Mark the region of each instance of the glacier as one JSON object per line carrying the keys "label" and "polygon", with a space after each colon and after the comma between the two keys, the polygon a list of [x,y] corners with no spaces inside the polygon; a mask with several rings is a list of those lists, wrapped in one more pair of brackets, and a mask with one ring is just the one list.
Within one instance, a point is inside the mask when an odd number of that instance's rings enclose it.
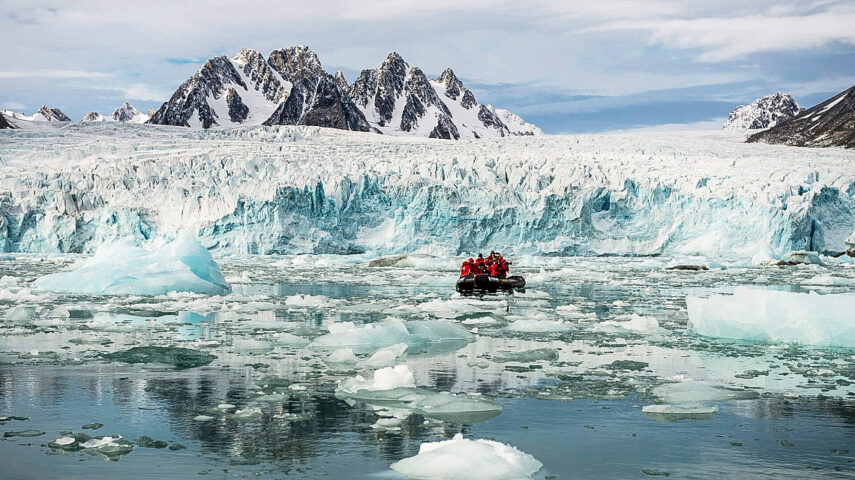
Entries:
{"label": "glacier", "polygon": [[840,252],[855,230],[855,153],[840,149],[802,149],[742,142],[741,132],[646,132],[487,139],[447,142],[418,138],[398,138],[320,128],[291,126],[222,128],[198,131],[172,127],[118,123],[42,123],[35,127],[0,131],[0,252],[59,253],[92,253],[102,244],[124,239],[138,246],[173,238],[186,227],[215,255],[322,253],[420,253],[454,255],[496,248],[508,255],[701,255],[713,258],[763,256],[777,258],[792,250]]}

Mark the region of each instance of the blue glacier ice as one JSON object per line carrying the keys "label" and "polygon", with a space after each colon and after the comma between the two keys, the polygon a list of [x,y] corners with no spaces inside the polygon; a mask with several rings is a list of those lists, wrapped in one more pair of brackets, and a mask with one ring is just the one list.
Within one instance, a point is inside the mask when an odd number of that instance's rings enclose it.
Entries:
{"label": "blue glacier ice", "polygon": [[305,127],[259,127],[201,131],[178,130],[139,125],[117,131],[106,126],[75,124],[61,130],[3,131],[0,154],[6,163],[0,175],[0,252],[92,252],[103,242],[127,237],[138,244],[188,228],[215,254],[372,253],[382,254],[419,253],[454,255],[496,247],[509,254],[560,255],[645,255],[660,254],[753,257],[759,253],[777,259],[790,250],[842,252],[855,229],[855,174],[851,150],[809,149],[743,143],[733,132],[660,132],[515,138],[452,142],[391,138]]}
{"label": "blue glacier ice", "polygon": [[115,294],[160,295],[172,292],[189,292],[214,295],[227,293],[230,289],[216,263],[206,249],[189,232],[182,232],[175,240],[153,251],[136,246],[128,241],[121,241],[100,246],[92,257],[81,260],[69,271],[46,275],[36,280],[36,285],[48,291],[76,294]]}

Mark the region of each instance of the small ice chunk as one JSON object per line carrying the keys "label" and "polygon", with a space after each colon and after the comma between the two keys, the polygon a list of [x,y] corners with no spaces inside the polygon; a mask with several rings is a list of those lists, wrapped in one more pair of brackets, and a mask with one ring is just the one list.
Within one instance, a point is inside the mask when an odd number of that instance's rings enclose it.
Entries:
{"label": "small ice chunk", "polygon": [[119,434],[114,437],[112,436],[106,436],[99,438],[93,438],[85,442],[81,446],[84,448],[99,448],[106,445],[109,445],[122,438]]}
{"label": "small ice chunk", "polygon": [[458,433],[450,440],[421,444],[419,452],[416,456],[403,459],[391,465],[391,469],[408,477],[422,479],[446,479],[475,478],[482,480],[506,480],[527,478],[541,469],[542,463],[532,456],[513,447],[496,441],[482,439],[472,440],[465,439]]}
{"label": "small ice chunk", "polygon": [[468,342],[473,340],[474,336],[461,325],[443,320],[403,321],[398,318],[385,321],[356,326],[350,322],[346,322],[328,325],[329,334],[318,337],[310,344],[310,348],[317,349],[334,349],[349,347],[356,353],[371,353],[381,348],[403,343],[411,347],[428,347],[440,345],[444,342]]}
{"label": "small ice chunk", "polygon": [[820,258],[818,252],[812,251],[790,251],[783,256],[781,261],[792,264],[824,265]]}
{"label": "small ice chunk", "polygon": [[274,335],[274,340],[277,345],[284,346],[288,346],[300,348],[308,345],[310,341],[302,337],[297,336],[287,332],[281,332]]}
{"label": "small ice chunk", "polygon": [[227,403],[222,403],[217,405],[217,409],[224,410],[228,410],[236,408],[236,405]]}
{"label": "small ice chunk", "polygon": [[339,389],[348,393],[354,393],[361,390],[376,391],[388,390],[399,388],[415,387],[413,372],[407,365],[398,365],[394,367],[388,367],[377,370],[373,374],[373,378],[369,380],[359,375],[351,379],[347,379],[340,385]]}
{"label": "small ice chunk", "polygon": [[396,359],[406,351],[408,347],[406,343],[399,343],[376,351],[373,355],[364,362],[364,365],[372,367],[383,367],[395,363]]}
{"label": "small ice chunk", "polygon": [[[215,418],[214,417],[206,415],[198,415],[192,419],[195,421],[201,422],[213,420]],[[232,408],[234,408],[233,405]]]}
{"label": "small ice chunk", "polygon": [[77,440],[73,437],[67,436],[63,437],[62,437],[55,440],[54,443],[60,446],[71,445]]}
{"label": "small ice chunk", "polygon": [[3,275],[0,279],[0,287],[8,288],[9,287],[16,287],[18,284],[18,278],[13,276]]}
{"label": "small ice chunk", "polygon": [[492,317],[476,317],[474,318],[469,318],[462,321],[461,323],[467,325],[489,325],[497,323],[496,319]]}
{"label": "small ice chunk", "polygon": [[35,319],[36,313],[34,307],[24,306],[18,306],[7,309],[5,317],[6,322],[16,324],[29,324]]}
{"label": "small ice chunk", "polygon": [[709,406],[698,404],[685,404],[679,405],[661,404],[655,405],[647,405],[642,408],[642,413],[647,417],[664,422],[669,422],[683,420],[701,420],[713,418],[718,411],[718,407],[714,405]]}
{"label": "small ice chunk", "polygon": [[330,363],[345,364],[354,364],[358,362],[358,358],[354,354],[351,348],[342,348],[336,350],[326,358],[326,362]]}
{"label": "small ice chunk", "polygon": [[183,232],[176,239],[157,250],[149,251],[125,241],[102,245],[92,257],[78,262],[73,270],[44,276],[35,281],[36,285],[46,290],[63,293],[96,295],[111,294],[162,295],[171,292],[191,292],[201,294],[217,295],[227,293],[230,288],[223,277],[218,266],[206,249],[188,232]]}
{"label": "small ice chunk", "polygon": [[513,322],[506,327],[507,330],[516,332],[531,333],[565,332],[574,328],[572,324],[567,322],[548,320],[530,320],[522,319]]}
{"label": "small ice chunk", "polygon": [[826,294],[789,292],[745,287],[737,287],[732,295],[715,295],[705,298],[690,296],[686,300],[689,318],[689,328],[700,335],[757,342],[793,342],[811,345],[855,347],[855,328],[852,314],[855,310],[855,293]]}
{"label": "small ice chunk", "polygon": [[329,297],[321,296],[314,296],[310,295],[296,294],[297,295],[290,296],[285,299],[285,305],[293,307],[319,307],[327,305],[330,301]]}
{"label": "small ice chunk", "polygon": [[595,325],[595,329],[600,331],[616,333],[633,333],[641,335],[659,335],[666,334],[668,331],[660,327],[657,319],[650,316],[643,316],[636,314],[631,314],[626,321],[616,321],[612,320],[601,322]]}
{"label": "small ice chunk", "polygon": [[233,417],[237,419],[247,420],[256,419],[262,417],[263,413],[260,407],[254,406],[247,406],[246,408],[237,410],[234,412]]}

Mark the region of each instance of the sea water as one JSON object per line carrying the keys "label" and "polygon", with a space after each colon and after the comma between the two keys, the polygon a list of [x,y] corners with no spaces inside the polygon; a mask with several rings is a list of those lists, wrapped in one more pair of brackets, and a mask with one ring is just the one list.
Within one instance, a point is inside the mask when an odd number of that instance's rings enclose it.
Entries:
{"label": "sea water", "polygon": [[[851,478],[855,469],[855,350],[839,345],[816,345],[813,338],[720,338],[692,328],[686,298],[739,302],[741,288],[787,293],[825,296],[835,306],[834,295],[855,293],[855,269],[851,263],[824,258],[824,265],[758,266],[739,261],[715,263],[697,259],[602,257],[534,257],[514,260],[514,273],[527,277],[525,292],[462,296],[454,292],[456,259],[447,258],[371,268],[369,255],[312,255],[215,259],[231,289],[222,295],[176,292],[157,295],[53,293],[40,288],[35,279],[71,269],[81,260],[73,256],[10,255],[0,260],[0,443],[3,478],[180,478],[200,475],[215,478],[401,478],[390,466],[420,453],[420,445],[462,438],[497,441],[543,464],[532,478],[640,478],[667,474],[679,478],[726,477]],[[769,324],[768,311],[728,304],[727,312],[740,322]],[[669,264],[708,263],[710,270],[670,271]],[[845,319],[854,313],[825,311],[816,317]],[[133,447],[115,447],[118,436]]]}

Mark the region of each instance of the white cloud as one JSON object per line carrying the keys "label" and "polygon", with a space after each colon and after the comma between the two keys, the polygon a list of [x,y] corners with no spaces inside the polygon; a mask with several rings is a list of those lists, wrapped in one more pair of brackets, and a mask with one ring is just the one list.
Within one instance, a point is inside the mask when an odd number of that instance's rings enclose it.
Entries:
{"label": "white cloud", "polygon": [[97,72],[70,70],[63,70],[33,69],[35,70],[13,71],[0,71],[0,79],[44,78],[55,79],[81,79],[104,78],[111,75],[101,72]]}
{"label": "white cloud", "polygon": [[128,99],[146,101],[166,101],[170,96],[170,94],[151,87],[151,86],[144,84],[133,84],[126,87],[117,88],[123,91],[124,98]]}

